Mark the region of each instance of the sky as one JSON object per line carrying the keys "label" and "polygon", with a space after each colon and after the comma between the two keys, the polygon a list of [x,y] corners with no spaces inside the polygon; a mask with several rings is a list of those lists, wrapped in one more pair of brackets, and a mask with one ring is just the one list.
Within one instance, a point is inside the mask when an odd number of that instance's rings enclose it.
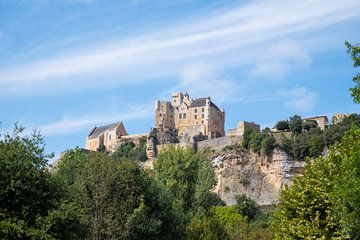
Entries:
{"label": "sky", "polygon": [[126,1],[94,0],[0,0],[0,133],[11,132],[16,121],[29,131],[38,129],[45,138],[47,153],[55,152],[55,158],[63,151],[77,146],[84,147],[86,136],[93,127],[122,120],[129,134],[148,132],[154,125],[155,100],[170,100],[172,92],[188,92],[191,98],[210,96],[214,103],[226,111],[225,129],[233,128],[239,120],[258,122],[262,128],[271,127],[278,121],[296,114],[306,117],[326,114],[329,118],[337,112],[359,113],[359,105],[354,104],[348,90],[353,84],[351,80],[356,73],[343,42],[360,43],[360,0],[260,0],[256,1],[166,0],[132,0]]}

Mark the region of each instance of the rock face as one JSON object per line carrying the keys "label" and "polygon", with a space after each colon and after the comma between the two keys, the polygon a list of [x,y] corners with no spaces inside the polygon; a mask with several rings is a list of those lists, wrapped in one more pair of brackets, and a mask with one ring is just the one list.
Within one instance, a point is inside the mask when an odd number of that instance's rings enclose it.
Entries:
{"label": "rock face", "polygon": [[245,152],[234,149],[235,150],[224,151],[214,154],[211,163],[217,180],[217,184],[214,190],[227,205],[235,204],[235,195],[244,194],[255,201],[260,205],[272,205],[278,200],[280,191],[286,184],[290,185],[294,177],[295,173],[300,172],[303,168],[305,162],[292,160],[286,153],[278,149],[274,149],[272,156],[268,157],[260,156],[252,152]]}

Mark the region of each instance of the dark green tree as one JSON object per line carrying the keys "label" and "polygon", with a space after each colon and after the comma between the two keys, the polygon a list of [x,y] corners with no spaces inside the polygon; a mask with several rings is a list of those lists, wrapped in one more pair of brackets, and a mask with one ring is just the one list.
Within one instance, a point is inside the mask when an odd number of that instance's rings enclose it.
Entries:
{"label": "dark green tree", "polygon": [[249,198],[244,194],[235,196],[236,202],[235,208],[242,216],[247,217],[247,220],[250,221],[254,220],[256,216],[259,212],[259,209],[255,201]]}
{"label": "dark green tree", "polygon": [[264,136],[261,142],[261,154],[263,155],[270,156],[274,149],[276,145],[276,141],[275,137],[267,135],[264,135]]}
{"label": "dark green tree", "polygon": [[45,154],[43,140],[40,134],[36,132],[29,136],[23,134],[23,128],[16,125],[12,134],[5,134],[3,139],[0,142],[0,239],[79,239],[82,235],[75,229],[81,229],[79,212],[73,205],[60,201],[62,189],[52,179],[48,169],[47,161],[52,155]]}
{"label": "dark green tree", "polygon": [[290,116],[289,127],[291,132],[295,134],[298,134],[302,132],[302,120],[300,116],[296,115],[295,115],[291,117]]}
{"label": "dark green tree", "polygon": [[283,121],[278,121],[275,126],[276,129],[280,131],[288,130],[290,129],[289,126],[289,121],[287,120],[281,120]]}
{"label": "dark green tree", "polygon": [[[348,53],[350,54],[353,61],[353,67],[356,68],[360,66],[360,45],[358,44],[353,45],[346,41],[345,44]],[[360,73],[357,73],[356,76],[353,77],[353,81],[355,84],[355,86],[349,89],[351,92],[351,96],[353,97],[353,101],[356,103],[360,103]]]}

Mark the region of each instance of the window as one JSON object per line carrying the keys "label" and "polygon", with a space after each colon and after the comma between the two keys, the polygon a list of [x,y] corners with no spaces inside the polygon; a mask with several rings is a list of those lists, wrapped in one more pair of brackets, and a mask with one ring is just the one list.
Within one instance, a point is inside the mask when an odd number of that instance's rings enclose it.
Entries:
{"label": "window", "polygon": [[204,112],[204,110],[206,109],[202,108],[202,112]]}
{"label": "window", "polygon": [[179,116],[179,119],[182,119],[182,114],[180,112]]}
{"label": "window", "polygon": [[204,120],[202,120],[201,122],[203,125],[204,121]]}
{"label": "window", "polygon": [[194,115],[194,119],[197,119],[197,115]]}
{"label": "window", "polygon": [[111,134],[109,134],[109,140],[111,140]]}
{"label": "window", "polygon": [[185,120],[186,117],[186,113],[183,113],[183,117]]}
{"label": "window", "polygon": [[206,116],[203,114],[200,116],[203,118]]}
{"label": "window", "polygon": [[194,113],[197,113],[197,109],[194,109]]}

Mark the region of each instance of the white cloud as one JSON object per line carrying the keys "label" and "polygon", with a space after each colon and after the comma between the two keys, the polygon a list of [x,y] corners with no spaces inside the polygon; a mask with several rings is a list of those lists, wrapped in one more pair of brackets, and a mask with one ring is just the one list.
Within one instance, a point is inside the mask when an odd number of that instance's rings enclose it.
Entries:
{"label": "white cloud", "polygon": [[[252,73],[256,76],[271,75],[279,78],[288,71],[309,61],[309,54],[297,42],[304,38],[310,38],[312,32],[322,28],[360,15],[360,1],[356,0],[343,1],[311,0],[297,1],[293,0],[285,1],[276,0],[268,1],[263,0],[251,2],[245,5],[213,15],[204,12],[203,20],[195,19],[172,26],[167,29],[129,39],[115,39],[111,43],[90,48],[81,48],[77,50],[59,55],[35,60],[29,63],[0,67],[0,95],[13,92],[39,91],[57,88],[80,89],[93,86],[99,83],[113,85],[126,83],[130,77],[136,80],[146,80],[152,77],[161,76],[175,76],[187,70],[180,68],[190,62],[205,62],[215,65],[219,69],[236,66],[253,65]],[[284,39],[295,33],[303,33],[302,37],[292,42],[286,42],[274,47],[274,42]],[[262,59],[260,49],[269,49]],[[225,78],[224,85],[229,84]]]}
{"label": "white cloud", "polygon": [[305,48],[298,43],[294,41],[288,40],[283,40],[271,45],[262,51],[258,61],[256,62],[251,70],[251,75],[257,77],[263,77],[271,79],[281,79],[286,73],[290,71],[304,66],[310,63],[310,56],[306,48]]}
{"label": "white cloud", "polygon": [[277,91],[277,95],[283,98],[284,98],[284,106],[288,108],[296,111],[307,112],[311,111],[315,106],[317,101],[317,94],[314,92],[310,91],[306,88],[305,87],[295,86],[294,88],[290,89],[284,89]]}
{"label": "white cloud", "polygon": [[142,119],[150,117],[153,111],[152,103],[150,107],[149,103],[148,105],[138,106],[134,106],[127,110],[122,112],[113,113],[98,112],[95,114],[88,114],[80,116],[74,117],[64,117],[57,121],[39,126],[37,128],[42,134],[46,136],[59,135],[71,133],[81,131],[85,129],[89,129],[95,125],[99,125],[111,123],[119,121],[126,121]]}
{"label": "white cloud", "polygon": [[234,98],[239,89],[239,85],[233,81],[223,76],[215,67],[205,63],[201,62],[197,62],[188,65],[183,68],[180,74],[180,83],[172,90],[177,90],[188,91],[191,96],[197,97],[210,96],[217,101],[225,101]]}

